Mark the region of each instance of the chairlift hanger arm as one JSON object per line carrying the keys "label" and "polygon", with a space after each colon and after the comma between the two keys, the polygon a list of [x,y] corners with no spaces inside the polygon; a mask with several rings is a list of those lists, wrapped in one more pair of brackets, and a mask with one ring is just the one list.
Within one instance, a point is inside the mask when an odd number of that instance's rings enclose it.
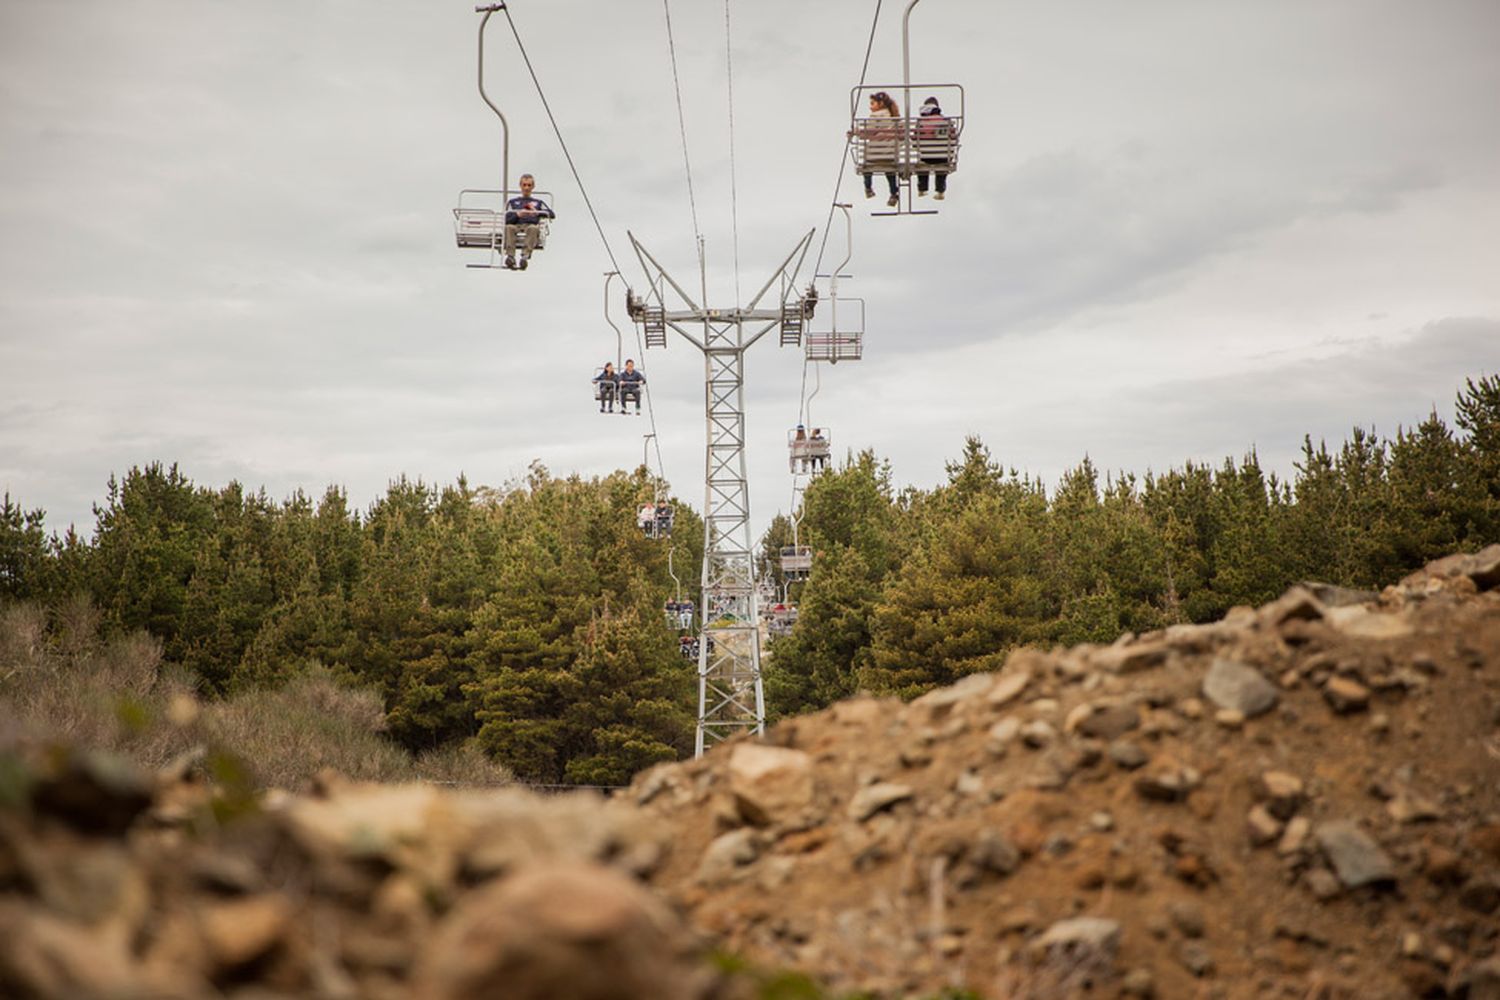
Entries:
{"label": "chairlift hanger arm", "polygon": [[502,127],[502,181],[503,205],[509,205],[508,123],[503,113],[487,94],[484,85],[484,36],[489,19],[495,11],[505,9],[504,2],[495,4],[476,6],[475,11],[484,13],[478,32],[478,65],[477,76],[478,88],[482,98],[500,120]]}
{"label": "chairlift hanger arm", "polygon": [[606,272],[606,279],[604,287],[604,313],[606,321],[616,333],[617,347],[616,364],[620,366],[623,352],[623,338],[621,330],[614,322],[610,316],[609,307],[609,285],[613,277],[619,276],[617,271]]}

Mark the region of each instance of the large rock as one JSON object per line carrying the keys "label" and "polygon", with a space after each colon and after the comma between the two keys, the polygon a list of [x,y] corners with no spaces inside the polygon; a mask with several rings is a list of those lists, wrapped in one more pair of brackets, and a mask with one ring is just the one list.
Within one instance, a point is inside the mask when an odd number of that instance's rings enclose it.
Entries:
{"label": "large rock", "polygon": [[665,1000],[697,1000],[705,995],[707,984],[679,943],[689,937],[667,907],[642,887],[610,869],[591,865],[538,867],[497,882],[464,898],[446,917],[420,961],[412,996],[417,1000],[558,1000],[617,1000],[650,997]]}
{"label": "large rock", "polygon": [[1051,925],[1036,942],[1035,948],[1049,957],[1094,969],[1107,969],[1113,962],[1120,943],[1121,925],[1117,920],[1095,917],[1078,917],[1059,921]]}
{"label": "large rock", "polygon": [[700,861],[696,876],[698,883],[708,886],[717,886],[729,880],[739,869],[756,861],[760,852],[760,834],[753,829],[743,828],[720,835],[708,845]]}
{"label": "large rock", "polygon": [[1277,703],[1279,696],[1274,685],[1255,668],[1225,658],[1215,658],[1202,684],[1203,694],[1220,708],[1240,711],[1247,719],[1269,712]]}
{"label": "large rock", "polygon": [[1349,888],[1392,883],[1396,877],[1394,866],[1390,859],[1374,840],[1351,821],[1331,821],[1317,825],[1314,834],[1315,840],[1344,885]]}
{"label": "large rock", "polygon": [[748,822],[758,826],[766,826],[774,823],[794,825],[805,822],[814,803],[815,789],[811,757],[802,751],[756,743],[741,743],[732,750],[728,765],[729,788],[741,816]]}
{"label": "large rock", "polygon": [[891,807],[900,802],[912,799],[915,793],[911,787],[901,784],[882,782],[861,788],[851,799],[848,809],[850,818],[861,822],[881,811]]}
{"label": "large rock", "polygon": [[1352,638],[1378,640],[1388,640],[1406,637],[1414,633],[1414,629],[1409,620],[1399,614],[1374,612],[1364,607],[1356,605],[1331,609],[1327,615],[1327,621],[1339,633]]}
{"label": "large rock", "polygon": [[993,686],[994,676],[989,673],[976,673],[965,676],[952,685],[931,691],[912,702],[912,708],[927,711],[929,721],[937,721],[945,717],[956,707],[968,701],[975,700],[984,695]]}
{"label": "large rock", "polygon": [[1117,704],[1099,707],[1079,722],[1077,728],[1083,735],[1104,740],[1115,740],[1140,726],[1140,712],[1134,704]]}
{"label": "large rock", "polygon": [[1010,702],[1022,693],[1031,681],[1031,672],[1026,668],[1002,673],[994,682],[985,699],[991,708],[999,708]]}

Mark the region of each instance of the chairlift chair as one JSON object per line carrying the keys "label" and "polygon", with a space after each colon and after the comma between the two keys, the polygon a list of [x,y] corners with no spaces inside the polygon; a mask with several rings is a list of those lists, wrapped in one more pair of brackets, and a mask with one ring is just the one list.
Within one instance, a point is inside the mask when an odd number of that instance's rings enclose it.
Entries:
{"label": "chairlift chair", "polygon": [[685,631],[691,628],[695,609],[694,602],[688,601],[673,600],[666,602],[664,609],[668,626],[678,630]]}
{"label": "chairlift chair", "polygon": [[785,605],[773,608],[767,625],[768,631],[773,637],[782,637],[790,635],[798,619],[798,610],[796,605]]}
{"label": "chairlift chair", "polygon": [[814,428],[810,433],[800,427],[788,432],[789,462],[789,471],[795,474],[815,473],[825,467],[831,455],[831,442],[825,430],[821,428]]}
{"label": "chairlift chair", "polygon": [[[852,88],[849,151],[854,170],[860,176],[894,174],[907,192],[905,208],[899,204],[891,211],[874,211],[872,215],[903,215],[936,214],[936,209],[916,209],[912,207],[911,180],[919,175],[950,175],[958,170],[958,154],[964,121],[964,90],[960,84],[915,84],[865,85]],[[901,105],[902,116],[898,118],[870,117],[867,103],[874,93],[887,92]],[[941,120],[925,121],[913,104],[936,96],[942,109]]]}
{"label": "chairlift chair", "polygon": [[863,299],[839,296],[839,281],[853,277],[844,271],[853,255],[852,204],[835,201],[834,208],[843,212],[846,232],[846,251],[843,260],[826,275],[816,275],[829,280],[829,295],[826,313],[830,319],[828,331],[808,332],[805,347],[805,360],[834,364],[842,360],[860,360],[862,356],[863,338],[865,327],[865,304]]}
{"label": "chairlift chair", "polygon": [[637,519],[637,526],[648,539],[670,538],[675,514],[674,506],[666,501],[656,501],[642,504],[638,510]]}
{"label": "chairlift chair", "polygon": [[[805,358],[810,361],[822,361],[832,363],[861,360],[863,343],[865,307],[864,299],[840,297],[834,301],[835,310],[830,310],[833,327],[826,331],[808,332],[805,341]],[[851,307],[856,317],[853,322],[844,321],[841,326],[837,310]]]}
{"label": "chairlift chair", "polygon": [[[523,248],[526,226],[512,225],[510,247],[506,245],[505,201],[507,192],[493,189],[465,189],[459,193],[459,204],[454,210],[456,244],[460,249],[481,249],[489,251],[489,260],[484,263],[468,263],[468,267],[504,269],[499,261],[507,252],[514,253]],[[545,248],[549,230],[549,220],[542,218],[535,225],[537,239],[534,250],[539,251]],[[552,206],[552,195],[546,192],[534,192],[534,196]]]}
{"label": "chairlift chair", "polygon": [[782,574],[787,580],[806,580],[810,574],[813,560],[813,553],[811,547],[799,545],[781,547],[780,553],[780,567]]}

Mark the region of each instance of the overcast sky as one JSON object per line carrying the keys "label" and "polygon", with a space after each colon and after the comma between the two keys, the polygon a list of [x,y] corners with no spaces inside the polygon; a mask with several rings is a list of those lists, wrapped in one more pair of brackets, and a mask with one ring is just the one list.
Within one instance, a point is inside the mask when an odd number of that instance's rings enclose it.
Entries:
{"label": "overcast sky", "polygon": [[[1500,5],[1490,0],[1224,0],[1220,2],[923,0],[912,13],[912,80],[964,85],[966,122],[960,168],[939,216],[876,219],[858,197],[846,294],[866,301],[867,360],[824,369],[808,423],[829,427],[836,450],[872,448],[893,462],[898,482],[933,486],[969,434],[1050,485],[1087,453],[1100,468],[1141,473],[1258,450],[1264,464],[1289,474],[1305,433],[1337,445],[1357,423],[1387,436],[1436,410],[1448,420],[1464,377],[1500,371]],[[538,459],[556,473],[599,474],[640,463],[648,421],[597,415],[587,380],[616,344],[603,312],[603,274],[612,268],[501,14],[490,21],[488,89],[510,121],[512,173],[534,172],[559,212],[551,244],[525,274],[466,269],[451,234],[458,190],[500,186],[500,125],[476,92],[474,4],[428,0],[0,0],[0,490],[88,533],[108,475],[154,460],[175,461],[198,484],[264,486],[275,498],[340,483],[364,507],[397,475],[500,486]],[[643,284],[625,235],[629,229],[689,287],[697,288],[692,225],[661,0],[515,0],[511,11],[616,257],[632,286]],[[838,178],[851,89],[859,77],[874,0],[731,0],[740,286],[746,299],[805,231],[823,226]],[[700,227],[707,241],[710,306],[736,305],[723,3],[671,3]],[[784,440],[800,409],[802,358],[767,337],[746,359],[752,501],[758,529],[791,499]],[[666,473],[679,495],[703,503],[702,356],[681,340],[641,358],[617,301],[612,312],[650,380]],[[884,4],[868,83],[900,82],[900,2]],[[825,269],[844,255],[842,224],[830,238]],[[860,194],[844,170],[841,198]]]}

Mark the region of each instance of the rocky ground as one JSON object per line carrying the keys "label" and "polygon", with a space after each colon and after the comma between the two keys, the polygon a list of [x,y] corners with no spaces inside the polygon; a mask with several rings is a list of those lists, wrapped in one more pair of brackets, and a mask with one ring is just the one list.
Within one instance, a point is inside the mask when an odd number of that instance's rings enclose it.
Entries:
{"label": "rocky ground", "polygon": [[105,758],[59,751],[0,761],[0,997],[736,998],[773,995],[764,982],[706,958],[715,947],[765,969],[802,969],[834,994],[927,997],[960,987],[982,997],[1500,997],[1500,546],[1442,561],[1377,595],[1310,586],[1207,626],[1181,626],[1099,647],[1013,654],[1001,674],[975,676],[910,704],[861,698],[778,726],[762,741],[737,741],[695,761],[655,768],[609,802],[585,796],[540,799],[522,792],[347,785],[331,777],[309,796],[238,797],[210,759],[146,777]]}

